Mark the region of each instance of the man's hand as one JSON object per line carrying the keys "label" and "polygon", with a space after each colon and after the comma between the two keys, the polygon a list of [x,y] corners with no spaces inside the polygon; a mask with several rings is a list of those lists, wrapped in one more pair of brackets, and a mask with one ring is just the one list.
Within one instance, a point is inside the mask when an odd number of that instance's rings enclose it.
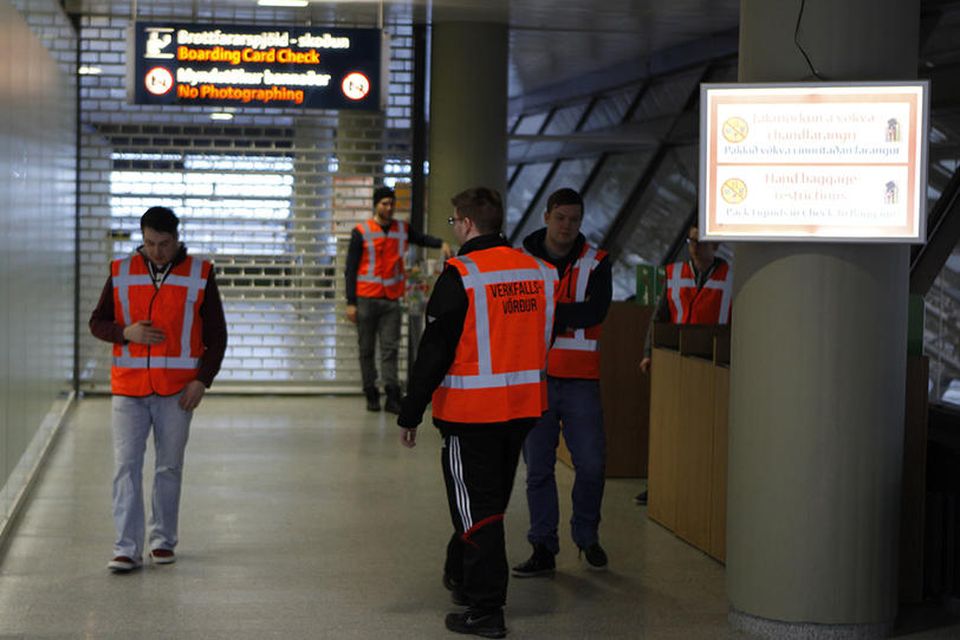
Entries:
{"label": "man's hand", "polygon": [[452,249],[450,244],[446,242],[442,242],[441,249],[442,255],[446,258],[450,258],[454,256],[454,253]]}
{"label": "man's hand", "polygon": [[649,374],[651,366],[651,357],[644,357],[641,361],[639,366],[642,374],[645,375]]}
{"label": "man's hand", "polygon": [[186,411],[191,411],[199,405],[205,393],[205,387],[203,383],[198,380],[193,380],[187,384],[183,391],[179,400],[179,406]]}
{"label": "man's hand", "polygon": [[401,427],[401,443],[404,447],[411,448],[416,447],[417,428],[405,428]]}
{"label": "man's hand", "polygon": [[165,339],[163,331],[152,326],[152,321],[148,320],[142,320],[123,328],[123,336],[127,341],[139,344],[149,345],[162,343]]}
{"label": "man's hand", "polygon": [[346,307],[346,317],[352,324],[357,324],[358,318],[358,309],[356,305],[352,305],[348,304]]}

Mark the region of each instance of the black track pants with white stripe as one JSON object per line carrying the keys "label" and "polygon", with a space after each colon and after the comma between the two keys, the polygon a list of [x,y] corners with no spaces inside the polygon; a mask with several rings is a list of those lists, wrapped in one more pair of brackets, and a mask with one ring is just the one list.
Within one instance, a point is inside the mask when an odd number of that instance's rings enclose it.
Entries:
{"label": "black track pants with white stripe", "polygon": [[524,439],[536,421],[527,419],[461,429],[455,435],[442,429],[443,439],[441,458],[454,532],[448,545],[444,572],[463,585],[463,592],[473,607],[494,608],[505,605],[509,569],[506,556],[503,519],[510,497]]}

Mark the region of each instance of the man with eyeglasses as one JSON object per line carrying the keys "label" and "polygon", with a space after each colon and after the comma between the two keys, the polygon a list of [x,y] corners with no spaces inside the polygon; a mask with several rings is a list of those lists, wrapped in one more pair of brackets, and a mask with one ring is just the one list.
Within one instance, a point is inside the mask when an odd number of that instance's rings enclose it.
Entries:
{"label": "man with eyeglasses", "polygon": [[503,209],[499,193],[480,186],[457,194],[452,200],[454,214],[448,220],[461,247],[457,257],[450,259],[437,281],[427,307],[427,323],[410,376],[410,384],[398,419],[403,447],[413,448],[426,406],[433,401],[432,418],[443,439],[442,466],[454,532],[447,546],[442,583],[453,592],[453,602],[468,609],[445,616],[448,630],[498,639],[507,635],[503,614],[509,577],[503,524],[524,439],[546,408],[545,366],[553,329],[554,295],[558,282],[555,271],[541,261],[512,248],[502,235]]}
{"label": "man with eyeglasses", "polygon": [[[730,317],[732,294],[732,270],[728,262],[716,255],[718,245],[714,242],[700,240],[698,227],[696,223],[688,228],[686,240],[689,260],[672,263],[666,267],[665,282],[666,286],[652,322],[669,322],[675,324],[728,324]],[[644,356],[640,364],[641,373],[649,374],[651,366],[649,336]],[[635,502],[640,505],[647,504],[648,496],[645,490],[635,497]]]}
{"label": "man with eyeglasses", "polygon": [[381,370],[386,396],[385,411],[396,414],[400,412],[401,392],[398,374],[398,355],[401,327],[401,302],[406,286],[404,258],[408,244],[441,249],[445,258],[453,255],[450,246],[439,238],[420,233],[405,222],[394,219],[396,198],[393,189],[382,185],[373,193],[374,217],[356,226],[352,232],[346,260],[346,318],[358,327],[359,355],[363,388],[367,411],[381,411],[377,368],[375,363],[376,341],[380,340]]}
{"label": "man with eyeglasses", "polygon": [[[718,243],[707,241],[700,241],[697,223],[689,227],[686,238],[689,260],[672,263],[666,267],[664,295],[660,299],[653,321],[677,324],[725,324],[729,323],[732,297],[732,271],[728,262],[716,255]],[[649,373],[651,360],[648,352],[640,364],[643,373]]]}

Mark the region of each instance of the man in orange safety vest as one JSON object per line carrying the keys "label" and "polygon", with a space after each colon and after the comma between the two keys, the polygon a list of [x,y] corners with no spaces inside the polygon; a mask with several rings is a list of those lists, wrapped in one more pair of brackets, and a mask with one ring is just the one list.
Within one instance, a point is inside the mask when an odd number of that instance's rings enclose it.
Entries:
{"label": "man in orange safety vest", "polygon": [[409,389],[398,418],[403,446],[414,447],[425,408],[433,400],[433,420],[443,439],[442,466],[454,531],[447,547],[443,584],[453,592],[454,603],[469,606],[465,612],[448,614],[445,626],[455,632],[502,638],[506,633],[502,609],[506,600],[508,574],[503,523],[524,438],[546,408],[545,366],[552,334],[555,292],[558,281],[555,271],[543,262],[512,248],[500,232],[503,220],[502,202],[498,192],[481,187],[465,191],[452,198],[453,214],[448,220],[461,247],[457,257],[450,259],[436,283],[426,309],[427,323],[410,377]]}

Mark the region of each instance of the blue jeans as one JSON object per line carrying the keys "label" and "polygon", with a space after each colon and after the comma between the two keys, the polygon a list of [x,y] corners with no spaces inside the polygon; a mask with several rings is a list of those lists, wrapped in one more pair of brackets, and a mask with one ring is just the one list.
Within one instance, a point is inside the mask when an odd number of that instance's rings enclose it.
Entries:
{"label": "blue jeans", "polygon": [[558,498],[554,470],[561,423],[565,442],[570,451],[575,471],[575,479],[572,492],[571,534],[575,544],[584,548],[598,541],[598,532],[605,479],[605,442],[599,384],[598,380],[554,378],[548,376],[548,410],[529,434],[524,444],[523,453],[527,468],[527,497],[530,516],[528,539],[531,543],[544,545],[555,554],[559,552],[558,522],[559,518]]}
{"label": "blue jeans", "polygon": [[174,549],[177,544],[178,517],[183,460],[192,414],[179,407],[180,394],[166,397],[155,395],[140,397],[112,396],[112,423],[115,469],[113,484],[113,514],[117,537],[114,546],[114,555],[138,558],[142,555],[145,535],[145,518],[142,482],[142,472],[147,439],[153,427],[155,454],[155,472],[152,496],[152,510],[150,522],[150,549]]}

